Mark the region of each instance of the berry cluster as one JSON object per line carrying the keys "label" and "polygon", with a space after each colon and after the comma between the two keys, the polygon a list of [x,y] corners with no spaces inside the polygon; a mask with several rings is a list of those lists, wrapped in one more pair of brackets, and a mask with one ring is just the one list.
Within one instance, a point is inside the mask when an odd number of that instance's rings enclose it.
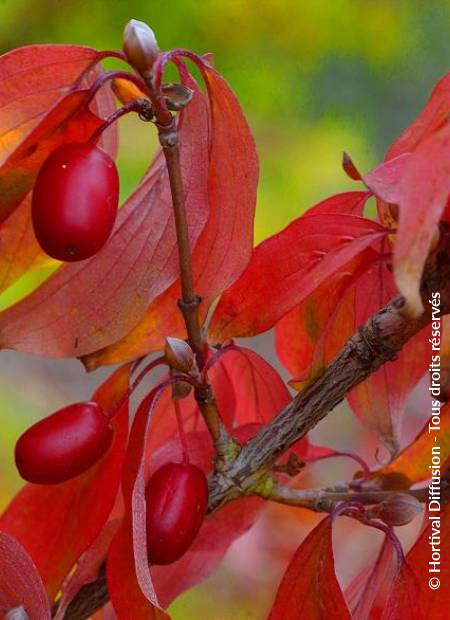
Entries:
{"label": "berry cluster", "polygon": [[[87,471],[107,453],[113,440],[113,428],[103,409],[95,402],[74,403],[61,409],[33,425],[17,440],[15,451],[15,460],[18,471],[25,480],[34,484],[49,485],[63,483]],[[146,489],[147,519],[147,540],[149,561],[153,564],[169,564],[180,558],[189,549],[201,526],[207,509],[208,499],[208,489],[206,477],[200,469],[192,464],[170,462],[157,469],[148,482]]]}

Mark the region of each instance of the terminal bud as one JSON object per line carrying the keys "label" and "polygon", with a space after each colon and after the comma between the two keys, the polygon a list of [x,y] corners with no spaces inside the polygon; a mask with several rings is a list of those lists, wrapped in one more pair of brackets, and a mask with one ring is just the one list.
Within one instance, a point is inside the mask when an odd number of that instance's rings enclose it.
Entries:
{"label": "terminal bud", "polygon": [[141,74],[151,72],[159,51],[158,45],[154,34],[150,27],[142,21],[131,19],[124,29],[123,46],[123,50],[130,64]]}

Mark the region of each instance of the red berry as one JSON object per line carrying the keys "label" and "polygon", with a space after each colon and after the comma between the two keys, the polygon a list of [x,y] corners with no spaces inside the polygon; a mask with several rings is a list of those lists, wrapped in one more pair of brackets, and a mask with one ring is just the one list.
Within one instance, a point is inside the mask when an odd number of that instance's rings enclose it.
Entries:
{"label": "red berry", "polygon": [[42,165],[34,185],[32,200],[32,219],[35,234],[43,250],[52,257],[64,261],[76,261],[88,258],[98,252],[108,239],[112,231],[117,213],[119,194],[119,182],[117,170],[113,160],[104,151],[89,143],[70,143],[61,146],[53,152]]}
{"label": "red berry", "polygon": [[180,558],[189,548],[201,527],[206,511],[208,503],[208,487],[206,478],[203,472],[196,466],[189,464],[168,463],[156,471],[147,483],[146,492],[147,518],[146,517],[148,556],[151,564],[169,564]]}
{"label": "red berry", "polygon": [[112,442],[113,430],[101,407],[96,402],[85,402],[70,405],[39,421],[22,434],[15,446],[15,460],[18,471],[25,480],[38,484],[57,484],[68,480],[86,471],[106,453]]}

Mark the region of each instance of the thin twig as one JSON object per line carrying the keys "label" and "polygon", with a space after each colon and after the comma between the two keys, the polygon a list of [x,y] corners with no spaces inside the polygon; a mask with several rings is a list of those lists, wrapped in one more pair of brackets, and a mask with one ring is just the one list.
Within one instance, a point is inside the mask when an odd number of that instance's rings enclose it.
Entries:
{"label": "thin twig", "polygon": [[[193,278],[192,256],[188,231],[188,222],[181,169],[178,131],[176,123],[167,107],[166,101],[162,93],[154,90],[151,74],[144,74],[143,77],[149,92],[153,110],[157,121],[159,140],[164,153],[167,166],[172,197],[177,240],[182,298],[177,302],[184,319],[189,343],[195,354],[199,370],[202,371],[205,364],[204,353],[204,337],[200,326],[198,312],[201,298],[195,294]],[[221,421],[211,385],[205,380],[204,385],[194,389],[195,397],[205,422],[215,444],[218,455],[218,462],[222,463],[228,451],[228,446],[233,442]]]}
{"label": "thin twig", "polygon": [[[332,489],[325,488],[309,489],[295,489],[280,485],[275,485],[264,497],[267,499],[288,505],[302,507],[318,512],[332,512],[336,505],[341,502],[354,501],[366,505],[372,505],[388,500],[398,493],[409,495],[423,503],[427,502],[429,498],[429,491],[428,487],[412,490],[408,489],[399,491],[395,490],[354,492],[348,486],[339,491]],[[448,485],[443,482],[442,489],[442,494],[446,499],[448,495]]]}

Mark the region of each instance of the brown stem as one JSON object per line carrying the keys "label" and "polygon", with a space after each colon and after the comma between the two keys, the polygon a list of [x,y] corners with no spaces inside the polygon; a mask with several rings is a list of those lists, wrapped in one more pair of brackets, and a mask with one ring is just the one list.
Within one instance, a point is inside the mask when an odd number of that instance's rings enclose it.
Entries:
{"label": "brown stem", "polygon": [[267,471],[282,453],[303,437],[342,401],[350,390],[369,376],[385,363],[394,360],[406,342],[431,321],[429,298],[431,292],[439,291],[441,296],[441,314],[450,313],[450,237],[444,234],[441,249],[432,256],[428,262],[422,284],[422,292],[425,310],[420,317],[412,319],[402,315],[405,304],[402,297],[397,297],[371,317],[345,345],[319,378],[304,391],[300,393],[266,426],[253,438],[243,446],[237,457],[226,470],[212,475],[210,479],[210,508],[214,509],[244,494],[252,494],[260,485],[264,486]]}
{"label": "brown stem", "polygon": [[109,596],[106,579],[106,565],[105,563],[100,567],[98,576],[96,580],[83,586],[68,606],[64,616],[64,620],[84,620],[88,618],[94,613],[108,602]]}
{"label": "brown stem", "polygon": [[[159,140],[164,153],[169,176],[176,230],[182,298],[177,302],[184,319],[189,343],[195,354],[199,371],[205,366],[204,351],[204,337],[200,326],[198,312],[201,298],[195,294],[193,278],[192,257],[189,239],[188,226],[182,175],[181,170],[178,132],[175,120],[168,109],[164,96],[154,89],[151,74],[144,74],[143,77],[149,91],[152,105],[157,121]],[[215,444],[218,455],[218,462],[222,463],[229,444],[233,443],[222,424],[212,388],[206,380],[203,387],[195,389],[195,397],[210,434]]]}
{"label": "brown stem", "polygon": [[[376,491],[352,491],[348,485],[344,485],[341,490],[333,489],[295,489],[276,484],[264,497],[267,499],[288,505],[306,508],[318,512],[330,512],[335,508],[338,503],[346,501],[354,501],[366,505],[372,505],[388,500],[400,492],[396,490]],[[429,498],[429,490],[427,486],[419,489],[401,491],[402,495],[409,495],[415,498],[422,503],[426,503]],[[448,493],[448,485],[443,482],[442,489],[442,493],[447,499]]]}

